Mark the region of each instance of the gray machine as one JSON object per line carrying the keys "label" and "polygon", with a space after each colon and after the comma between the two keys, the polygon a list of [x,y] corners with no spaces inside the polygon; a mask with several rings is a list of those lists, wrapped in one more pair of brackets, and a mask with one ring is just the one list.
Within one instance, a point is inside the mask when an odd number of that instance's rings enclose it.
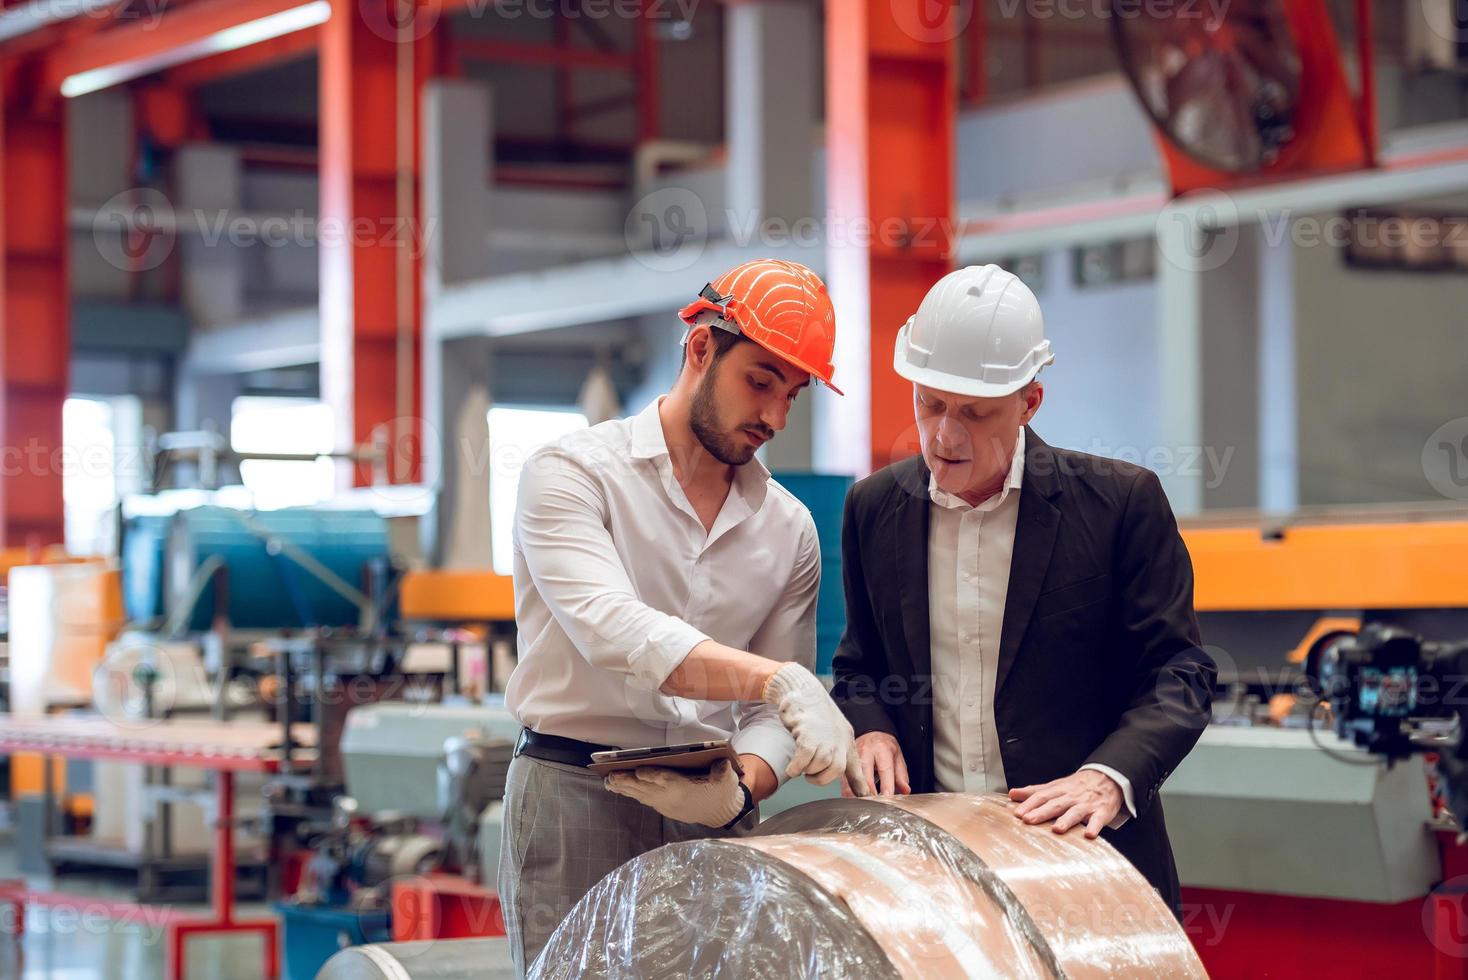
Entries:
{"label": "gray machine", "polygon": [[513,744],[521,728],[504,707],[501,698],[479,706],[380,703],[356,707],[348,714],[340,744],[346,788],[363,813],[391,812],[435,821],[442,816],[439,800],[439,771],[447,740],[456,739],[467,742],[498,741]]}
{"label": "gray machine", "polygon": [[1328,731],[1213,725],[1162,788],[1169,833],[1182,883],[1189,886],[1309,897],[1392,903],[1424,897],[1441,877],[1440,859],[1428,825],[1431,815],[1426,774],[1420,756],[1388,765]]}
{"label": "gray machine", "polygon": [[388,814],[441,824],[446,856],[453,866],[476,869],[479,883],[490,890],[496,887],[502,820],[502,802],[506,772],[520,728],[498,698],[481,706],[383,703],[355,707],[347,717],[341,744],[346,789],[360,814]]}

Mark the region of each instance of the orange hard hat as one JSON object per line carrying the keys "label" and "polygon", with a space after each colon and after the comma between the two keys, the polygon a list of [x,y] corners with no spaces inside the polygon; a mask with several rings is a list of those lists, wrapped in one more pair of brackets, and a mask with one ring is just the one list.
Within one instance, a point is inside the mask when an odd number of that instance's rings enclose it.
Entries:
{"label": "orange hard hat", "polygon": [[837,394],[842,392],[832,384],[835,331],[835,312],[823,281],[803,264],[777,259],[758,259],[737,266],[704,287],[697,299],[680,310],[680,317],[691,326],[701,312],[714,312],[720,316],[719,326],[751,340],[814,377]]}

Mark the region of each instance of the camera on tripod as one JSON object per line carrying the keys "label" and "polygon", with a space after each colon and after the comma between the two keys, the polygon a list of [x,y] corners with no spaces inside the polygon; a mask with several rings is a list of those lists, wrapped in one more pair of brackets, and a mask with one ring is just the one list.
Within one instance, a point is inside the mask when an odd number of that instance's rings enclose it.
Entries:
{"label": "camera on tripod", "polygon": [[1464,719],[1468,714],[1468,642],[1431,642],[1406,629],[1373,622],[1356,633],[1336,633],[1321,638],[1308,654],[1307,671],[1319,696],[1330,704],[1337,735],[1391,762],[1422,752],[1439,752],[1438,770],[1446,785],[1449,808],[1461,824],[1468,825],[1468,766],[1464,752]]}

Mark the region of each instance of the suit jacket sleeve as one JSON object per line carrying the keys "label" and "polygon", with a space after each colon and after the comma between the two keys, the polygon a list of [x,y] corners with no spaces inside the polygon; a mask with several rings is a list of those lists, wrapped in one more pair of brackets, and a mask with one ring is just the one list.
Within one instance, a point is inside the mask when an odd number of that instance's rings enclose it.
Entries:
{"label": "suit jacket sleeve", "polygon": [[1114,767],[1133,783],[1139,816],[1155,799],[1161,784],[1193,746],[1209,720],[1217,666],[1202,648],[1194,607],[1192,564],[1157,476],[1145,469],[1132,484],[1120,526],[1116,564],[1121,652],[1118,665],[1131,667],[1124,708],[1118,725],[1085,762]]}
{"label": "suit jacket sleeve", "polygon": [[879,680],[889,674],[880,635],[877,630],[866,583],[861,553],[862,529],[856,506],[856,490],[855,486],[847,495],[843,518],[842,545],[842,565],[846,615],[845,630],[833,658],[834,683],[832,697],[851,723],[857,736],[873,731],[883,731],[897,737],[897,728],[888,708],[881,700]]}

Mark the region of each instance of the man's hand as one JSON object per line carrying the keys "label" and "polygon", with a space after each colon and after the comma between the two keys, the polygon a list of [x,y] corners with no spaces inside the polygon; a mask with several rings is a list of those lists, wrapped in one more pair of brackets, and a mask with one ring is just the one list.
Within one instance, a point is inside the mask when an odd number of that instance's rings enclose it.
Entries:
{"label": "man's hand", "polygon": [[1095,770],[1083,770],[1074,774],[1042,785],[1014,788],[1009,791],[1009,798],[1020,803],[1013,811],[1016,817],[1031,825],[1054,821],[1053,831],[1064,834],[1074,826],[1084,823],[1086,838],[1094,838],[1116,818],[1124,802],[1120,786],[1108,776]]}
{"label": "man's hand", "polygon": [[808,670],[799,664],[791,662],[785,664],[768,679],[760,698],[778,707],[781,720],[795,738],[796,751],[786,775],[791,777],[804,773],[811,782],[823,786],[840,776],[846,779],[857,796],[869,796],[871,792],[856,746],[852,727],[832,700],[824,685]]}
{"label": "man's hand", "polygon": [[738,816],[744,805],[744,795],[738,778],[728,760],[718,760],[707,774],[691,774],[664,767],[640,767],[632,771],[613,772],[606,777],[604,783],[608,790],[634,799],[656,810],[667,818],[681,822],[721,828]]}
{"label": "man's hand", "polygon": [[[878,796],[908,795],[911,791],[908,772],[900,746],[896,739],[886,732],[873,731],[858,737],[855,742],[865,777]],[[854,796],[849,782],[843,775],[842,782],[842,797]]]}

